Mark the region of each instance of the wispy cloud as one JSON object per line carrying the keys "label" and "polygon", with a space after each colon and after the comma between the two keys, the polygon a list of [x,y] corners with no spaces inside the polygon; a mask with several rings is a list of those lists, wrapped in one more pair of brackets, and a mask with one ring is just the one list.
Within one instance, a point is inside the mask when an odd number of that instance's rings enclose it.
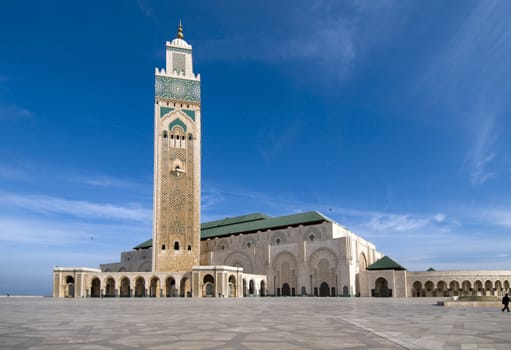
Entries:
{"label": "wispy cloud", "polygon": [[500,156],[505,146],[499,136],[503,116],[508,114],[511,109],[509,98],[511,87],[508,78],[511,74],[511,67],[505,63],[511,61],[511,23],[507,15],[511,10],[511,3],[499,1],[483,1],[485,2],[466,3],[467,14],[453,21],[453,26],[457,29],[444,33],[445,40],[431,58],[429,65],[420,79],[421,94],[428,97],[425,103],[436,108],[431,112],[438,116],[437,120],[442,126],[449,125],[463,132],[466,141],[466,155],[462,162],[462,167],[473,185],[482,185],[499,176]]}
{"label": "wispy cloud", "polygon": [[23,180],[27,178],[27,173],[23,170],[21,168],[8,166],[0,164],[0,178],[13,179],[18,180],[22,179]]}
{"label": "wispy cloud", "polygon": [[487,113],[486,116],[480,117],[478,118],[479,122],[478,128],[474,132],[475,136],[472,148],[469,150],[468,159],[471,171],[471,181],[473,185],[481,185],[496,175],[488,169],[491,162],[495,160],[496,154],[493,150],[497,139],[495,127],[495,115],[492,113]]}
{"label": "wispy cloud", "polygon": [[114,220],[123,220],[149,222],[152,220],[152,211],[137,204],[129,205],[124,206],[106,203],[97,203],[79,200],[72,200],[48,196],[26,195],[4,193],[0,193],[0,206],[19,208],[42,214],[55,214],[68,215],[85,218],[93,218],[98,219],[100,218]]}
{"label": "wispy cloud", "polygon": [[143,185],[127,179],[126,179],[104,175],[87,175],[77,174],[64,177],[68,180],[92,186],[101,187],[128,188],[139,187]]}
{"label": "wispy cloud", "polygon": [[298,140],[298,138],[302,130],[303,123],[298,120],[294,120],[293,122],[281,129],[276,130],[272,128],[270,129],[264,129],[266,134],[261,137],[263,141],[260,147],[262,156],[264,160],[268,162],[274,159],[278,154]]}
{"label": "wispy cloud", "polygon": [[[211,39],[200,44],[201,59],[214,60],[234,60],[247,59],[280,64],[299,64],[300,76],[316,77],[324,80],[345,78],[349,73],[360,51],[385,41],[383,33],[391,33],[391,28],[399,26],[399,21],[395,20],[394,1],[345,1],[316,0],[302,3],[298,6],[294,3],[277,3],[270,8],[262,7],[255,10],[263,12],[259,15],[262,21],[254,31],[247,22],[237,24],[244,27],[242,31],[236,32],[230,31],[226,37]],[[276,17],[269,13],[285,12],[285,16]],[[373,31],[376,26],[379,31]],[[242,15],[238,21],[242,21]]]}
{"label": "wispy cloud", "polygon": [[478,218],[488,225],[496,225],[505,227],[511,230],[511,208],[497,208],[493,209],[487,209],[481,210],[476,214]]}
{"label": "wispy cloud", "polygon": [[[115,247],[117,249],[121,249],[128,242],[139,239],[141,240],[150,235],[150,225],[142,223],[138,224],[112,223],[85,222],[78,220],[55,220],[42,217],[36,217],[29,214],[25,214],[20,216],[0,216],[0,241],[12,243],[35,245],[41,245],[59,247],[67,247],[70,249],[77,244],[82,245],[82,249],[91,248],[89,249],[96,250],[103,246]],[[119,238],[120,234],[126,241],[119,243]]]}
{"label": "wispy cloud", "polygon": [[136,3],[138,8],[145,16],[150,18],[154,18],[154,12],[153,8],[148,1],[144,0],[137,0]]}
{"label": "wispy cloud", "polygon": [[13,120],[28,119],[34,117],[34,113],[27,109],[19,106],[17,105],[10,105],[0,104],[0,120],[6,121]]}

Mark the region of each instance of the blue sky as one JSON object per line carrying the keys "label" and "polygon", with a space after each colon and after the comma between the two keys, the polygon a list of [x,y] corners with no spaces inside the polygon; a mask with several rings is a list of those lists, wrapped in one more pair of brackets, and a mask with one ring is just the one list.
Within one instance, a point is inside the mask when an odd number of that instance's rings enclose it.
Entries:
{"label": "blue sky", "polygon": [[27,1],[0,2],[0,270],[0,293],[50,295],[52,266],[91,266],[119,260],[120,253],[151,237],[152,197],[154,67],[165,67],[165,41],[174,39],[179,18],[183,22],[186,41],[193,45],[195,71],[202,77],[202,221],[255,212],[276,216],[316,209],[367,239],[410,270],[441,269],[511,269],[511,63],[511,3],[507,1],[192,1],[138,1],[103,2]]}

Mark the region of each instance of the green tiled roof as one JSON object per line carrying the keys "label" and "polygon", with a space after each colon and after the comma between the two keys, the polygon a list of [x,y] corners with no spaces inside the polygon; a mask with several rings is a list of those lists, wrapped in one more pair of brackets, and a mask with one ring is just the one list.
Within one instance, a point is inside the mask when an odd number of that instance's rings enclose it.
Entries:
{"label": "green tiled roof", "polygon": [[[294,226],[311,224],[323,222],[335,222],[317,211],[308,212],[273,218],[263,214],[257,213],[214,221],[203,223],[201,226],[201,239],[219,237],[234,234],[247,233],[251,233],[273,229],[285,228],[289,226]],[[152,238],[136,246],[134,249],[143,249],[152,247]]]}
{"label": "green tiled roof", "polygon": [[201,231],[201,239],[211,238],[233,234],[246,233],[251,233],[271,229],[284,228],[290,226],[294,226],[302,224],[311,224],[326,221],[333,222],[332,220],[315,211],[273,218],[268,218],[264,219],[238,223],[225,226],[210,227],[202,228]]}
{"label": "green tiled roof", "polygon": [[380,259],[369,266],[368,265],[367,270],[405,270],[407,269],[400,265],[388,256],[385,256]]}
{"label": "green tiled roof", "polygon": [[152,246],[152,239],[148,239],[150,240],[147,240],[134,247],[133,249],[137,250],[140,249],[144,249],[151,248]]}
{"label": "green tiled roof", "polygon": [[234,217],[203,223],[201,225],[201,231],[205,229],[216,227],[225,226],[229,225],[242,223],[259,220],[267,219],[272,218],[262,213],[252,213],[254,214],[249,214],[241,216]]}

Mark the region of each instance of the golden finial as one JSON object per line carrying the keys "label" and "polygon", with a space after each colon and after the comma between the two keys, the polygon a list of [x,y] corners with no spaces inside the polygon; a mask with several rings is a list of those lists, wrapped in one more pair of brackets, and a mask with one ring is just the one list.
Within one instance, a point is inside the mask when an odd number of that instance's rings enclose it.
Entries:
{"label": "golden finial", "polygon": [[179,24],[177,35],[177,38],[180,39],[184,39],[183,29],[182,24],[180,19]]}

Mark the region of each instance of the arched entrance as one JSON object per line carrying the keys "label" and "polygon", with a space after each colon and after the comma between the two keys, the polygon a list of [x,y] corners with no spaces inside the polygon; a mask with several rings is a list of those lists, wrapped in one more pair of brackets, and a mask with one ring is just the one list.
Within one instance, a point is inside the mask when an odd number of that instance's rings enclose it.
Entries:
{"label": "arched entrance", "polygon": [[447,285],[445,281],[439,281],[437,284],[437,291],[436,296],[439,297],[446,297],[448,296]]}
{"label": "arched entrance", "polygon": [[462,295],[465,296],[470,296],[472,292],[471,283],[470,281],[466,280],[462,282]]}
{"label": "arched entrance", "polygon": [[391,297],[392,295],[392,290],[388,288],[388,283],[386,279],[382,277],[379,277],[375,282],[375,287],[373,290],[373,297]]}
{"label": "arched entrance", "polygon": [[116,295],[115,286],[115,282],[114,278],[110,277],[106,280],[105,292],[105,296],[108,297],[115,297]]}
{"label": "arched entrance", "polygon": [[425,296],[427,297],[431,297],[435,296],[433,294],[435,287],[433,282],[431,281],[427,281],[425,284]]}
{"label": "arched entrance", "polygon": [[215,295],[215,281],[213,276],[209,274],[208,274],[204,276],[203,281],[203,297],[214,297]]}
{"label": "arched entrance", "polygon": [[191,289],[190,280],[187,278],[183,278],[181,279],[180,288],[180,295],[183,297],[191,297],[192,293],[191,294]]}
{"label": "arched entrance", "polygon": [[320,285],[319,296],[321,297],[325,297],[330,296],[330,289],[328,283],[324,282],[323,281]]}
{"label": "arched entrance", "polygon": [[484,287],[485,294],[486,296],[490,296],[494,295],[493,290],[493,283],[489,280],[488,279],[485,283],[485,289]]}
{"label": "arched entrance", "polygon": [[476,296],[482,296],[483,294],[483,285],[481,281],[478,280],[474,282],[474,289],[473,287]]}
{"label": "arched entrance", "polygon": [[291,292],[290,287],[288,283],[284,283],[282,287],[282,296],[291,296]]}
{"label": "arched entrance", "polygon": [[135,286],[135,297],[144,297],[145,295],[145,280],[143,277],[139,277],[136,279]]}
{"label": "arched entrance", "polygon": [[246,297],[247,295],[247,283],[245,279],[243,279],[243,296]]}
{"label": "arched entrance", "polygon": [[502,296],[502,285],[501,281],[496,281],[495,283],[495,287],[496,295],[498,296]]}
{"label": "arched entrance", "polygon": [[67,276],[66,279],[66,283],[64,292],[64,296],[68,298],[73,298],[75,297],[74,278],[71,276]]}
{"label": "arched entrance", "polygon": [[451,296],[459,296],[459,283],[456,281],[451,281],[450,286],[449,284],[450,292]]}
{"label": "arched entrance", "polygon": [[154,276],[151,280],[150,289],[150,297],[155,297],[159,296],[160,285],[160,281],[159,278],[155,277]]}
{"label": "arched entrance", "polygon": [[228,297],[236,297],[236,279],[234,275],[232,275],[229,277],[228,284]]}
{"label": "arched entrance", "polygon": [[121,281],[120,292],[120,297],[129,297],[131,296],[130,285],[130,281],[128,277],[123,277]]}
{"label": "arched entrance", "polygon": [[359,254],[358,263],[359,271],[355,276],[355,290],[356,296],[360,296],[361,287],[360,284],[360,272],[363,272],[367,270],[367,260],[364,253]]}
{"label": "arched entrance", "polygon": [[265,290],[265,281],[261,281],[260,284],[260,288],[259,295],[261,296],[265,296],[266,291]]}
{"label": "arched entrance", "polygon": [[255,293],[255,284],[254,280],[250,280],[249,283],[249,295],[254,295]]}
{"label": "arched entrance", "polygon": [[419,281],[415,281],[413,284],[412,289],[413,287],[413,296],[416,297],[421,297],[422,293],[422,283]]}
{"label": "arched entrance", "polygon": [[100,297],[101,289],[101,283],[99,278],[96,277],[92,280],[91,285],[91,292],[90,296],[93,297]]}
{"label": "arched entrance", "polygon": [[176,283],[173,277],[167,277],[165,286],[166,284],[165,293],[166,297],[175,297],[176,295],[177,290],[176,289]]}

